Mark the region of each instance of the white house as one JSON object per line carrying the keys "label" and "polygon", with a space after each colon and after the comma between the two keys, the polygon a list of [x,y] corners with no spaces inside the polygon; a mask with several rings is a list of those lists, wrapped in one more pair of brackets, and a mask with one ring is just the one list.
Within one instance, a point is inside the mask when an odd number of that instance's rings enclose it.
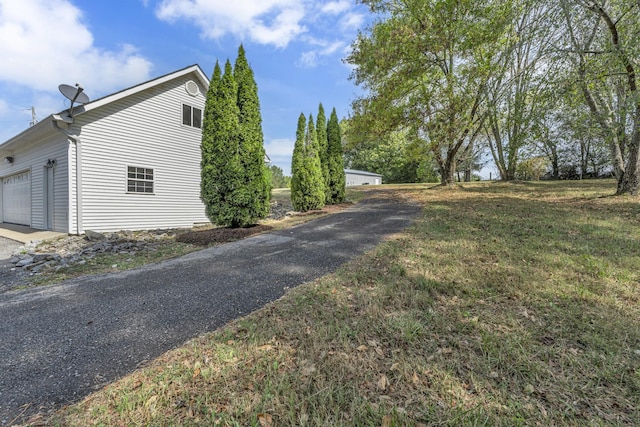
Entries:
{"label": "white house", "polygon": [[190,227],[195,223],[208,222],[200,197],[201,123],[209,80],[198,65],[194,65],[73,108],[50,116],[0,145],[0,222],[23,224],[33,228],[80,234],[86,230],[109,231],[180,227]]}
{"label": "white house", "polygon": [[346,186],[369,185],[382,185],[382,175],[366,171],[357,170],[349,169],[345,169]]}

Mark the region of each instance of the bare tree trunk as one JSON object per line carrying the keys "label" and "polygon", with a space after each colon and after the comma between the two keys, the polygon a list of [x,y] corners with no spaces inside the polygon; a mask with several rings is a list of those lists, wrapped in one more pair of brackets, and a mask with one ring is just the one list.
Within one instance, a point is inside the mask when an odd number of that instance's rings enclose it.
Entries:
{"label": "bare tree trunk", "polygon": [[[611,37],[611,41],[617,55],[624,67],[627,78],[627,88],[631,98],[635,102],[634,121],[630,142],[627,148],[627,160],[622,166],[622,170],[618,179],[617,194],[622,194],[629,193],[637,196],[640,177],[640,102],[638,99],[638,90],[636,82],[636,74],[634,66],[625,50],[620,38],[620,34],[618,30],[618,22],[614,20],[602,5],[590,2],[583,5],[597,14],[605,23]],[[620,144],[617,149],[620,150]]]}

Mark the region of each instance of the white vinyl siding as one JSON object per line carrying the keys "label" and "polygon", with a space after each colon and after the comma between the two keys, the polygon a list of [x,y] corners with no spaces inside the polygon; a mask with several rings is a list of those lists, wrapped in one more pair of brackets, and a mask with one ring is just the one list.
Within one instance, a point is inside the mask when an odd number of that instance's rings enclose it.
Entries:
{"label": "white vinyl siding", "polygon": [[345,169],[345,176],[346,186],[373,185],[382,185],[382,175],[377,174],[365,171],[354,170],[350,169]]}
{"label": "white vinyl siding", "polygon": [[31,202],[31,210],[30,227],[38,229],[47,229],[46,216],[44,179],[45,169],[48,160],[55,160],[55,166],[53,170],[53,231],[68,232],[68,171],[67,152],[69,143],[64,135],[55,132],[42,140],[34,142],[12,152],[14,162],[9,164],[0,159],[0,178],[7,177],[26,170],[30,171],[31,192],[30,196]]}
{"label": "white vinyl siding", "polygon": [[[196,97],[191,96],[185,91],[184,83],[194,77],[187,75],[150,88],[76,117],[76,126],[82,126],[82,230],[109,231],[164,228],[173,227],[189,227],[196,223],[207,222],[200,196],[200,153],[201,129],[182,125],[182,105],[186,104],[203,110],[205,98],[202,92]],[[126,178],[123,174],[129,165],[153,169],[153,198],[148,194],[127,192]]]}

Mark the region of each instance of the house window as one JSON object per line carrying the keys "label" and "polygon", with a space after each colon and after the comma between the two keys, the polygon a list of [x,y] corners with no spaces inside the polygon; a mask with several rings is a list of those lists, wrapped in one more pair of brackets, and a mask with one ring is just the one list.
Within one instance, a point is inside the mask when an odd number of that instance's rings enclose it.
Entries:
{"label": "house window", "polygon": [[154,173],[153,169],[140,167],[128,166],[127,169],[127,193],[143,193],[152,194],[154,191]]}
{"label": "house window", "polygon": [[198,108],[189,105],[183,104],[182,107],[182,114],[183,118],[182,119],[183,125],[190,126],[197,128],[201,128],[202,114],[202,110]]}

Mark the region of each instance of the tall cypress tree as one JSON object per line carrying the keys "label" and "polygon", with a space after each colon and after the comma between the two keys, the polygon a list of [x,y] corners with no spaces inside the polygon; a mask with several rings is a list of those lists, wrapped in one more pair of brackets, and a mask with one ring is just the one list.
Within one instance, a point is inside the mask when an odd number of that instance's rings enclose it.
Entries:
{"label": "tall cypress tree", "polygon": [[325,112],[322,103],[319,103],[318,114],[316,122],[316,128],[319,151],[319,155],[324,186],[325,195],[325,199],[328,203],[331,198],[331,193],[329,185],[329,175],[327,129],[327,122]]}
{"label": "tall cypress tree", "polygon": [[321,209],[325,204],[324,178],[322,174],[317,136],[313,120],[313,116],[310,114],[307,124],[307,129],[305,133],[305,160],[304,167],[308,172],[307,195],[307,210]]}
{"label": "tall cypress tree", "polygon": [[341,131],[337,115],[335,108],[333,107],[327,127],[328,153],[329,182],[330,194],[330,199],[326,203],[333,204],[342,203],[345,199],[345,191],[346,179],[344,169],[344,163],[342,145]]}
{"label": "tall cypress tree", "polygon": [[318,150],[317,136],[312,116],[310,114],[305,131],[305,119],[302,113],[298,121],[298,127],[296,135],[296,140],[292,162],[292,174],[291,195],[292,203],[295,209],[302,212],[310,210],[319,209],[323,207],[325,198],[323,181]]}
{"label": "tall cypress tree", "polygon": [[238,47],[238,55],[234,67],[234,76],[238,87],[237,92],[237,103],[239,115],[240,145],[240,158],[244,174],[245,188],[246,195],[249,199],[247,209],[252,222],[267,216],[269,212],[270,190],[270,181],[267,169],[264,162],[265,154],[263,143],[264,139],[263,134],[258,91],[253,72],[247,61],[245,51],[242,44]]}
{"label": "tall cypress tree", "polygon": [[213,224],[235,227],[245,226],[251,224],[249,205],[250,197],[244,186],[244,176],[243,169],[240,159],[240,141],[239,112],[237,104],[237,87],[230,62],[227,60],[222,78],[218,80],[220,69],[218,63],[214,69],[214,74],[207,96],[207,100],[205,108],[205,122],[203,126],[202,147],[203,159],[201,193],[207,215]]}
{"label": "tall cypress tree", "polygon": [[205,206],[206,215],[213,221],[212,217],[215,217],[215,213],[214,206],[217,206],[220,197],[218,185],[220,181],[221,170],[219,168],[219,154],[221,150],[220,144],[226,137],[222,134],[223,128],[219,125],[221,120],[222,106],[220,97],[221,75],[221,68],[217,60],[209,86],[206,97],[202,127],[201,154],[201,199]]}
{"label": "tall cypress tree", "polygon": [[303,162],[305,151],[304,136],[306,125],[306,120],[305,115],[301,113],[298,120],[295,143],[293,152],[291,170],[292,175],[291,182],[291,199],[294,209],[298,211],[303,211],[304,202],[303,189],[303,183],[306,181],[304,177],[305,174]]}

